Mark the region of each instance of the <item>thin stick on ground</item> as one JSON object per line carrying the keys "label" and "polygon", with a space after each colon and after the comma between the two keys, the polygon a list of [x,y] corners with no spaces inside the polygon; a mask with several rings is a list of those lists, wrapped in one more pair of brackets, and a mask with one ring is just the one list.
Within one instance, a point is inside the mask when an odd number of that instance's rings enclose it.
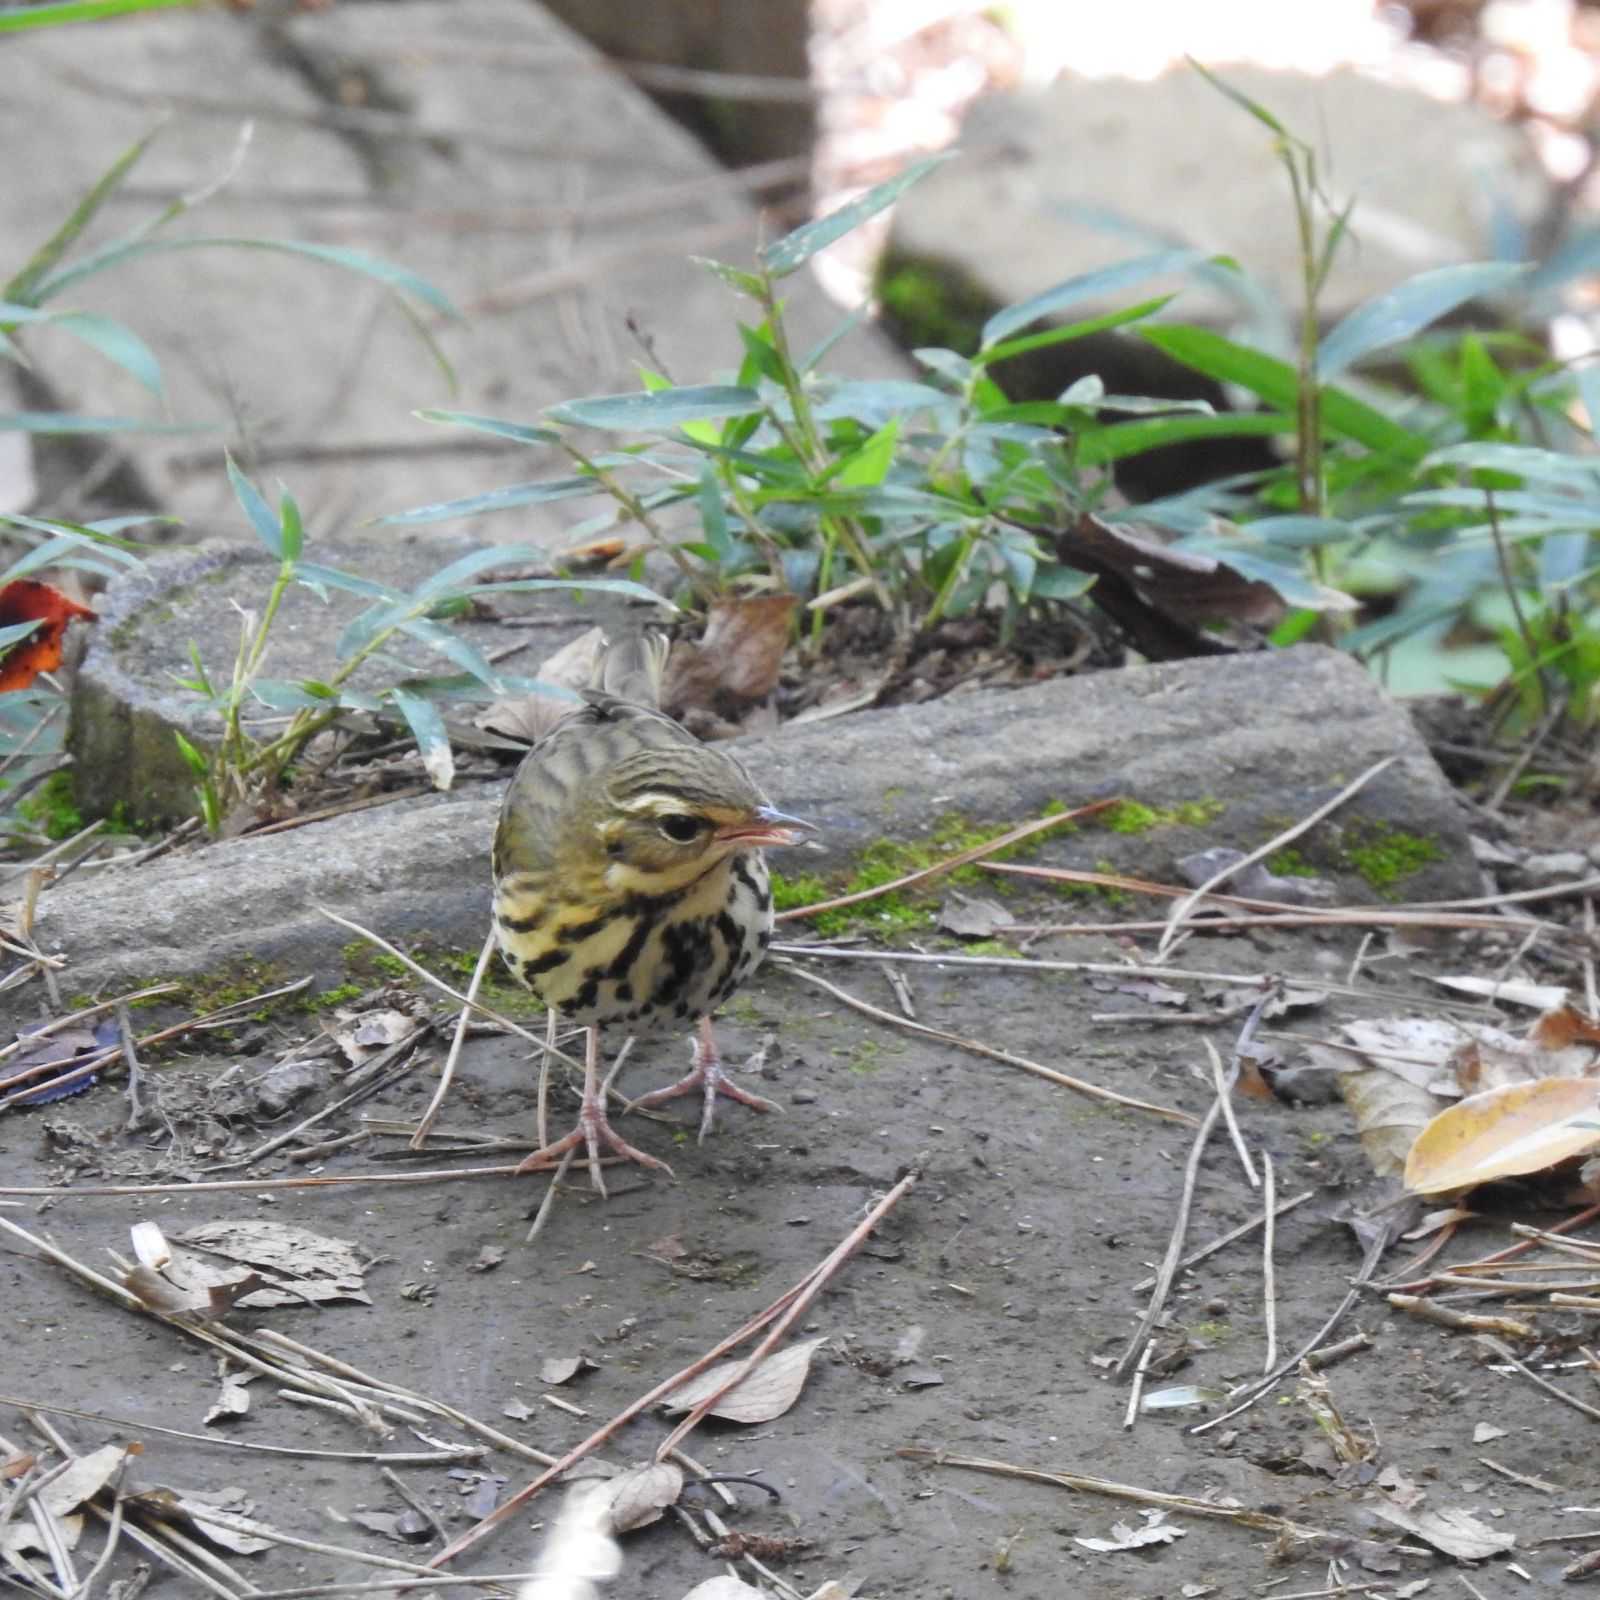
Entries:
{"label": "thin stick on ground", "polygon": [[1233,1101],[1233,1091],[1238,1076],[1237,1051],[1234,1070],[1226,1073],[1219,1053],[1210,1038],[1203,1041],[1212,1071],[1213,1082],[1224,1122],[1244,1173],[1252,1189],[1260,1189],[1261,1180],[1237,1122]]}
{"label": "thin stick on ground", "polygon": [[1389,1242],[1387,1236],[1380,1233],[1368,1248],[1360,1271],[1338,1306],[1313,1337],[1276,1369],[1249,1387],[1244,1398],[1228,1411],[1185,1430],[1192,1435],[1202,1434],[1247,1411],[1291,1373],[1298,1372],[1300,1365],[1322,1346],[1366,1289]]}
{"label": "thin stick on ground", "polygon": [[1145,1344],[1134,1373],[1122,1426],[1125,1431],[1132,1429],[1136,1421],[1148,1372],[1154,1356],[1155,1340],[1149,1340]]}
{"label": "thin stick on ground", "polygon": [[1276,1514],[1223,1504],[1193,1496],[1161,1492],[1078,1473],[1029,1468],[1002,1461],[920,1446],[905,1446],[895,1452],[899,1457],[938,1466],[965,1468],[1121,1499],[1206,1518],[1227,1521],[1301,1542],[1340,1537],[1325,1530],[1299,1525]]}
{"label": "thin stick on ground", "polygon": [[[1185,1270],[1212,1256],[1228,1246],[1243,1239],[1265,1225],[1267,1213],[1263,1212],[1232,1229],[1207,1244],[1188,1253],[1179,1263],[1180,1270]],[[1275,1216],[1280,1218],[1314,1198],[1317,1190],[1309,1190],[1283,1202],[1276,1209]],[[1152,1274],[1134,1285],[1131,1293],[1145,1293],[1154,1286],[1156,1279]]]}
{"label": "thin stick on ground", "polygon": [[1262,1153],[1264,1211],[1265,1223],[1263,1239],[1263,1295],[1265,1338],[1266,1342],[1263,1373],[1270,1373],[1277,1363],[1277,1303],[1275,1270],[1276,1192],[1275,1166],[1271,1152],[1264,1149]]}
{"label": "thin stick on ground", "polygon": [[[336,913],[326,906],[316,905],[312,908],[335,924],[352,932],[400,962],[422,980],[460,1005],[468,1007],[479,1015],[485,1016],[537,1047],[542,1042],[527,1029],[480,1001],[469,997],[432,973],[404,952],[361,925]],[[570,1064],[581,1068],[581,1064],[569,1057],[563,1056]]]}
{"label": "thin stick on ground", "polygon": [[459,1587],[485,1587],[518,1586],[541,1577],[538,1572],[495,1574],[431,1576],[416,1575],[368,1582],[330,1583],[283,1589],[255,1590],[250,1600],[319,1600],[323,1597],[390,1593],[400,1590]]}
{"label": "thin stick on ground", "polygon": [[47,1198],[57,1201],[81,1197],[186,1195],[198,1192],[239,1192],[352,1187],[364,1185],[391,1186],[513,1176],[519,1171],[516,1164],[397,1173],[317,1174],[291,1178],[255,1179],[246,1178],[153,1184],[114,1184],[84,1185],[66,1189],[48,1186],[0,1186],[0,1196],[23,1198]]}
{"label": "thin stick on ground", "polygon": [[656,1449],[655,1458],[659,1463],[672,1453],[724,1396],[742,1382],[781,1341],[849,1257],[854,1254],[903,1195],[911,1190],[921,1173],[915,1167],[881,1199],[828,1256],[755,1349],[718,1386],[695,1405]]}
{"label": "thin stick on ground", "polygon": [[0,1405],[43,1414],[65,1416],[100,1424],[131,1436],[146,1433],[234,1450],[299,1458],[341,1460],[397,1465],[416,1465],[458,1461],[484,1454],[478,1447],[463,1447],[459,1449],[404,1452],[343,1451],[273,1445],[239,1440],[221,1434],[204,1434],[172,1428],[150,1422],[115,1417],[99,1412],[0,1394]]}
{"label": "thin stick on ground", "polygon": [[[771,1304],[695,1360],[633,1402],[574,1447],[485,1518],[457,1537],[446,1549],[433,1557],[429,1565],[438,1568],[463,1553],[521,1510],[535,1496],[612,1437],[617,1430],[705,1370],[774,1321],[820,1277],[833,1256],[827,1259]],[[900,1180],[874,1209],[873,1219],[881,1219],[918,1178],[915,1169]],[[866,1237],[859,1228],[852,1233]]]}
{"label": "thin stick on ground", "polygon": [[1340,808],[1400,758],[1397,752],[1375,763],[1329,800],[1302,819],[1240,859],[1219,870],[1173,908],[1156,952],[1157,962],[1165,957],[1193,910],[1200,900],[1244,869],[1276,853]]}
{"label": "thin stick on ground", "polygon": [[1593,1420],[1600,1421],[1600,1408],[1589,1405],[1533,1371],[1499,1340],[1488,1334],[1481,1333],[1476,1336],[1478,1343],[1502,1361],[1513,1367],[1517,1372],[1544,1392]]}
{"label": "thin stick on ground", "polygon": [[1069,811],[1037,819],[1012,829],[997,838],[954,854],[930,866],[868,889],[778,913],[775,920],[780,923],[811,918],[826,912],[861,904],[911,887],[986,858],[1059,826],[1077,821],[1121,803],[1117,798],[1109,798]]}
{"label": "thin stick on ground", "polygon": [[803,980],[825,991],[844,1004],[889,1025],[1023,1070],[1090,1097],[1142,1111],[1173,1121],[1193,1125],[1196,1118],[1178,1109],[1136,1099],[1057,1071],[1028,1059],[964,1037],[912,1021],[862,1000],[831,982],[788,961],[783,961],[784,968]]}
{"label": "thin stick on ground", "polygon": [[495,937],[492,929],[485,940],[466,992],[465,999],[438,1084],[409,1142],[410,1149],[419,1150],[425,1145],[450,1089],[466,1037],[475,1002],[495,946]]}
{"label": "thin stick on ground", "polygon": [[1196,1130],[1185,1166],[1177,1214],[1151,1296],[1134,1335],[1115,1368],[1115,1376],[1123,1378],[1142,1356],[1156,1323],[1163,1311],[1182,1253],[1203,1151],[1221,1114],[1223,1096],[1215,1097]]}

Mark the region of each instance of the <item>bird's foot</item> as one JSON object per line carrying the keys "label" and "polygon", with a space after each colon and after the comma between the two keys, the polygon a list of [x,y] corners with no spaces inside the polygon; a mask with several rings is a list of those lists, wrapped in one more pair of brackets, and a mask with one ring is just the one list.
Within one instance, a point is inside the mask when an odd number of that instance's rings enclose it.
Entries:
{"label": "bird's foot", "polygon": [[626,1109],[630,1111],[640,1107],[652,1107],[698,1090],[703,1094],[703,1108],[698,1138],[702,1142],[713,1126],[715,1106],[719,1094],[761,1113],[781,1112],[782,1106],[740,1087],[722,1066],[721,1057],[707,1021],[703,1021],[693,1045],[693,1064],[690,1072],[675,1082],[630,1101]]}
{"label": "bird's foot", "polygon": [[585,1150],[592,1187],[604,1197],[607,1192],[602,1173],[601,1148],[620,1158],[673,1176],[672,1169],[667,1163],[632,1145],[612,1128],[602,1105],[586,1096],[580,1108],[578,1123],[569,1133],[528,1155],[515,1169],[515,1175],[548,1170],[569,1152],[581,1147]]}

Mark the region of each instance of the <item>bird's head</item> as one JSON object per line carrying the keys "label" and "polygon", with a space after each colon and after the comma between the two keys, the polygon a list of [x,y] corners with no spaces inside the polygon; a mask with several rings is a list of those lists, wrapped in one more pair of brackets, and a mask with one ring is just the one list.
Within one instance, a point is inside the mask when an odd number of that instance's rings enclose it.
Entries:
{"label": "bird's head", "polygon": [[661,894],[686,885],[736,852],[792,844],[814,825],[772,809],[735,759],[712,747],[697,746],[670,750],[646,749],[617,763],[607,776],[603,804],[594,825],[598,845],[606,860],[605,883],[615,891]]}

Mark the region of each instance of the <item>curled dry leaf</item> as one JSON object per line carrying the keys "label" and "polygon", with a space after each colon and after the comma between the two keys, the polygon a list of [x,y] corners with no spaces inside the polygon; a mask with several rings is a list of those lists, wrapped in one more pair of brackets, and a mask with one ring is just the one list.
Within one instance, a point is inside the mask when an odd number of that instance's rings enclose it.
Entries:
{"label": "curled dry leaf", "polygon": [[186,1288],[197,1288],[228,1279],[228,1272],[195,1252],[259,1270],[269,1283],[248,1293],[243,1302],[253,1307],[344,1300],[372,1303],[361,1284],[369,1262],[354,1242],[263,1218],[232,1221],[221,1220],[199,1225],[174,1238],[173,1245],[190,1247],[177,1253],[166,1277]]}
{"label": "curled dry leaf", "polygon": [[1098,1552],[1114,1552],[1132,1550],[1155,1544],[1168,1543],[1185,1536],[1187,1530],[1166,1521],[1166,1512],[1162,1510],[1147,1510],[1142,1513],[1146,1520],[1143,1527],[1136,1528],[1125,1522],[1114,1522],[1110,1539],[1076,1537],[1073,1543]]}
{"label": "curled dry leaf", "polygon": [[129,1496],[128,1502],[165,1521],[188,1527],[212,1543],[238,1554],[255,1554],[271,1548],[276,1541],[270,1536],[272,1529],[242,1513],[250,1507],[237,1490],[208,1493],[197,1491],[180,1491],[165,1487],[152,1487]]}
{"label": "curled dry leaf", "polygon": [[1390,1504],[1378,1503],[1371,1508],[1378,1517],[1426,1542],[1443,1553],[1463,1561],[1476,1561],[1513,1548],[1516,1543],[1515,1535],[1498,1533],[1464,1511],[1452,1508],[1429,1511],[1412,1511]]}
{"label": "curled dry leaf", "polygon": [[652,1462],[633,1467],[606,1481],[595,1489],[596,1502],[604,1508],[604,1524],[613,1534],[622,1534],[658,1521],[666,1509],[677,1501],[683,1489],[684,1477],[682,1469],[670,1462]]}
{"label": "curled dry leaf", "polygon": [[52,1516],[64,1517],[100,1492],[116,1475],[132,1452],[129,1446],[112,1444],[74,1458],[62,1473],[45,1484],[38,1493],[37,1499]]}
{"label": "curled dry leaf", "polygon": [[359,1065],[375,1054],[422,1030],[417,1023],[396,1009],[378,1008],[348,1019],[345,1024],[333,1030],[333,1037],[352,1065]]}
{"label": "curled dry leaf", "polygon": [[[812,1355],[826,1341],[827,1335],[791,1346],[766,1358],[711,1408],[708,1414],[730,1421],[749,1424],[767,1422],[784,1414],[798,1398],[808,1373]],[[664,1403],[669,1411],[690,1411],[715,1392],[744,1364],[736,1360],[717,1364],[672,1394]]]}
{"label": "curled dry leaf", "polygon": [[789,638],[791,617],[798,600],[793,594],[725,597],[711,604],[701,640],[697,643],[678,642],[669,658],[662,689],[662,706],[677,715],[690,708],[703,708],[735,717],[750,706],[767,698],[776,686]]}
{"label": "curled dry leaf", "polygon": [[1378,1064],[1354,1071],[1347,1070],[1355,1057],[1314,1045],[1307,1052],[1317,1065],[1333,1067],[1338,1073],[1337,1082],[1356,1123],[1358,1136],[1374,1172],[1383,1178],[1401,1173],[1416,1137],[1436,1111],[1439,1103],[1429,1091]]}
{"label": "curled dry leaf", "polygon": [[[554,694],[527,694],[494,701],[474,720],[477,727],[520,742],[535,743],[575,708],[576,701]],[[607,637],[597,625],[570,641],[541,664],[536,675],[539,681],[561,689],[578,691],[595,683]]]}
{"label": "curled dry leaf", "polygon": [[1431,981],[1443,987],[1507,1005],[1519,1005],[1542,1011],[1564,1007],[1571,991],[1566,987],[1497,980],[1473,975],[1453,976],[1434,975]]}
{"label": "curled dry leaf", "polygon": [[938,916],[938,928],[958,936],[980,939],[990,938],[999,930],[1012,926],[1016,918],[996,901],[951,890],[941,906]]}
{"label": "curled dry leaf", "polygon": [[567,1382],[581,1372],[595,1369],[597,1364],[582,1354],[569,1356],[554,1356],[546,1358],[540,1365],[539,1376],[541,1383],[552,1386],[558,1386]]}
{"label": "curled dry leaf", "polygon": [[1600,1147],[1600,1084],[1588,1079],[1547,1078],[1528,1083],[1512,1084],[1471,1096],[1435,1116],[1419,1133],[1404,1165],[1406,1187],[1419,1194],[1440,1193],[1509,1177],[1539,1172]]}
{"label": "curled dry leaf", "polygon": [[61,665],[65,630],[75,617],[95,621],[97,614],[49,584],[29,579],[15,579],[0,587],[0,629],[38,620],[39,626],[28,636],[0,652],[0,693],[26,689],[40,673],[53,670]]}

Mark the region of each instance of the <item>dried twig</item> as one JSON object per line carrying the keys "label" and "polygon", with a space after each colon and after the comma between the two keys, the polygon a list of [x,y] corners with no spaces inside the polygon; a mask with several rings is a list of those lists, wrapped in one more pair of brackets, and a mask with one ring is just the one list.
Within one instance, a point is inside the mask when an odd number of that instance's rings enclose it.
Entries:
{"label": "dried twig", "polygon": [[1267,858],[1301,836],[1342,806],[1400,758],[1395,754],[1384,758],[1370,767],[1326,802],[1315,809],[1299,822],[1284,830],[1240,859],[1219,870],[1174,907],[1168,918],[1168,926],[1157,946],[1156,960],[1163,959],[1192,911],[1202,898],[1245,868]]}
{"label": "dried twig", "polygon": [[1263,1289],[1264,1321],[1266,1345],[1263,1372],[1270,1373],[1277,1363],[1277,1304],[1275,1266],[1276,1182],[1274,1161],[1270,1151],[1262,1150],[1264,1181]]}
{"label": "dried twig", "polygon": [[[500,1524],[519,1513],[527,1502],[604,1443],[619,1429],[779,1318],[834,1262],[835,1252],[762,1311],[688,1365],[635,1400],[479,1522],[456,1538],[446,1549],[433,1557],[430,1566],[441,1566],[474,1545]],[[880,1216],[917,1180],[915,1169],[902,1179],[874,1209],[874,1216]],[[858,1227],[851,1236],[866,1237]]]}
{"label": "dried twig", "polygon": [[1114,797],[1095,802],[1074,810],[1040,818],[1012,829],[997,838],[954,854],[929,866],[872,888],[780,912],[775,919],[778,923],[808,919],[823,913],[867,902],[927,881],[987,857],[1064,824],[1077,821],[1121,803]]}
{"label": "dried twig", "polygon": [[438,1084],[409,1143],[411,1149],[421,1149],[425,1144],[450,1088],[467,1033],[473,1005],[496,946],[495,936],[492,929],[485,940],[467,989],[465,999]]}
{"label": "dried twig", "polygon": [[1476,1336],[1479,1343],[1501,1360],[1509,1364],[1520,1374],[1547,1394],[1594,1420],[1600,1421],[1600,1409],[1590,1405],[1569,1394],[1558,1386],[1536,1373],[1523,1362],[1503,1343],[1489,1334],[1481,1333]]}
{"label": "dried twig", "polygon": [[895,1451],[899,1457],[933,1465],[965,1468],[1126,1500],[1211,1519],[1228,1521],[1302,1543],[1337,1536],[1327,1530],[1302,1526],[1276,1514],[1223,1504],[1197,1497],[1151,1490],[1078,1473],[1021,1467],[1011,1463],[920,1446],[906,1446]]}
{"label": "dried twig", "polygon": [[1481,1456],[1477,1458],[1482,1465],[1508,1479],[1543,1493],[1554,1494],[1561,1492],[1560,1487],[1537,1477],[1519,1473],[1490,1458]]}
{"label": "dried twig", "polygon": [[1166,1252],[1158,1272],[1151,1296],[1134,1335],[1115,1368],[1116,1377],[1122,1378],[1138,1360],[1163,1309],[1178,1268],[1188,1224],[1202,1154],[1222,1110],[1222,1095],[1214,1099],[1196,1130],[1185,1166],[1178,1207]]}
{"label": "dried twig", "polygon": [[[1179,1270],[1186,1270],[1263,1227],[1266,1221],[1265,1211],[1206,1244],[1185,1255],[1179,1264]],[[1277,1206],[1275,1216],[1282,1217],[1314,1198],[1317,1192],[1310,1189]],[[1145,1292],[1154,1286],[1156,1278],[1152,1275],[1134,1284],[1131,1293]]]}
{"label": "dried twig", "polygon": [[1518,1339],[1533,1339],[1537,1334],[1532,1325],[1509,1318],[1460,1312],[1423,1297],[1401,1293],[1391,1293],[1386,1296],[1387,1303],[1410,1314],[1455,1330],[1499,1334]]}
{"label": "dried twig", "polygon": [[[1235,1059],[1232,1071],[1225,1073],[1219,1052],[1209,1038],[1202,1041],[1207,1052],[1212,1071],[1213,1084],[1223,1119],[1241,1166],[1252,1189],[1259,1189],[1261,1182],[1237,1121],[1232,1097],[1238,1074],[1238,1048],[1234,1053]],[[1261,1009],[1259,1003],[1251,1015],[1258,1016]]]}
{"label": "dried twig", "polygon": [[785,960],[784,968],[862,1013],[905,1031],[965,1050],[971,1053],[1017,1067],[1090,1097],[1147,1112],[1171,1120],[1193,1125],[1195,1120],[1191,1115],[1175,1108],[1139,1100],[1054,1070],[1022,1057],[946,1031],[915,1022],[860,999],[818,975]]}
{"label": "dried twig", "polygon": [[271,1445],[239,1440],[220,1434],[206,1434],[175,1429],[150,1422],[120,1418],[94,1411],[0,1394],[0,1405],[51,1415],[67,1416],[101,1424],[132,1436],[146,1433],[235,1450],[300,1458],[342,1460],[403,1465],[422,1465],[481,1457],[484,1453],[479,1447],[463,1446],[458,1449],[404,1452],[345,1451]]}

